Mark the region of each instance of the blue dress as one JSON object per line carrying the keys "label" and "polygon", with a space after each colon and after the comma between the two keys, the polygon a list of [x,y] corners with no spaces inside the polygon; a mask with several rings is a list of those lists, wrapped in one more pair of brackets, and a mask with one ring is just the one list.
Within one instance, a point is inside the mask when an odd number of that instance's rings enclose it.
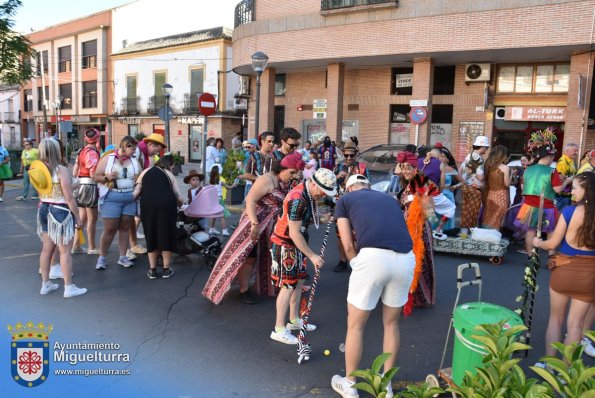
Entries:
{"label": "blue dress", "polygon": [[[446,188],[451,186],[453,182],[453,177],[459,174],[453,172],[448,172],[445,177],[445,183],[444,190],[441,192],[454,204],[456,204],[454,195],[454,191]],[[443,226],[443,230],[447,230],[455,228],[455,216],[446,222]]]}

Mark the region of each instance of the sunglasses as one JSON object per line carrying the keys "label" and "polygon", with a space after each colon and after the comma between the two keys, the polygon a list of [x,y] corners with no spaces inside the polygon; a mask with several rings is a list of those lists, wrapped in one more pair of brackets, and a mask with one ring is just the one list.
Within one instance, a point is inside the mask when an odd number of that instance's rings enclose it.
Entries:
{"label": "sunglasses", "polygon": [[273,144],[274,142],[274,140],[265,140],[266,143]]}
{"label": "sunglasses", "polygon": [[131,149],[136,149],[137,146],[135,145],[126,145],[126,147],[124,148]]}
{"label": "sunglasses", "polygon": [[124,179],[128,178],[127,177],[127,167],[123,167],[122,170]]}
{"label": "sunglasses", "polygon": [[357,156],[354,154],[344,154],[345,158],[354,158]]}
{"label": "sunglasses", "polygon": [[296,143],[294,144],[288,144],[289,148],[295,149],[296,148],[300,146],[300,143]]}

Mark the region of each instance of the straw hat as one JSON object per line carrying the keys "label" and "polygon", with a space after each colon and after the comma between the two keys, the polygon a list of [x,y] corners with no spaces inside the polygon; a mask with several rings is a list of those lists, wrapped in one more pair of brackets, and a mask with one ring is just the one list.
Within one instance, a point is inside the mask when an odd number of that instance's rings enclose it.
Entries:
{"label": "straw hat", "polygon": [[335,174],[331,171],[324,168],[320,168],[312,175],[311,179],[326,195],[331,196],[335,196],[337,192],[337,186],[336,188],[337,180]]}
{"label": "straw hat", "polygon": [[164,136],[160,134],[154,133],[143,139],[144,142],[153,142],[161,145],[165,148],[167,148],[167,146],[165,142]]}
{"label": "straw hat", "polygon": [[204,181],[204,175],[197,172],[198,171],[194,169],[190,169],[192,170],[189,170],[188,174],[183,180],[185,184],[188,184],[191,178],[196,176],[200,178],[199,179],[200,181]]}
{"label": "straw hat", "polygon": [[46,195],[50,193],[52,189],[52,177],[50,172],[47,166],[43,162],[36,160],[31,163],[30,168],[28,172],[31,184],[40,195]]}

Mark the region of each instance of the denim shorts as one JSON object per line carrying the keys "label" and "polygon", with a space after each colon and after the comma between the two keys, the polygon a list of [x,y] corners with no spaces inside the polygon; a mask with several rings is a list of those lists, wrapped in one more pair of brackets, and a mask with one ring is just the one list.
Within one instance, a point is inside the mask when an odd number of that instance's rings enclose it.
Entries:
{"label": "denim shorts", "polygon": [[38,215],[39,223],[43,232],[48,233],[48,215],[51,213],[54,218],[57,222],[62,223],[66,219],[70,212],[67,204],[54,205],[50,205],[49,203],[42,202],[38,210]]}
{"label": "denim shorts", "polygon": [[132,192],[119,192],[111,190],[100,200],[99,209],[102,218],[113,219],[119,219],[122,215],[133,216],[137,215],[137,205]]}

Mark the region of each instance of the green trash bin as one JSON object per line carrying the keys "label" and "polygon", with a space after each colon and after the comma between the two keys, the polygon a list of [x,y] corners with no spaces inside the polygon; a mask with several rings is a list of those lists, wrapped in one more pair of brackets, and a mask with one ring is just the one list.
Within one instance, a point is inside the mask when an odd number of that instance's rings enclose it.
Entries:
{"label": "green trash bin", "polygon": [[493,324],[505,320],[504,328],[509,328],[515,326],[524,324],[519,315],[507,308],[488,303],[480,302],[473,302],[460,305],[456,308],[453,317],[455,333],[452,372],[452,378],[454,383],[459,386],[462,381],[466,370],[468,370],[475,375],[477,367],[482,367],[482,361],[487,352],[482,344],[470,336],[481,333],[473,329],[480,324]]}

